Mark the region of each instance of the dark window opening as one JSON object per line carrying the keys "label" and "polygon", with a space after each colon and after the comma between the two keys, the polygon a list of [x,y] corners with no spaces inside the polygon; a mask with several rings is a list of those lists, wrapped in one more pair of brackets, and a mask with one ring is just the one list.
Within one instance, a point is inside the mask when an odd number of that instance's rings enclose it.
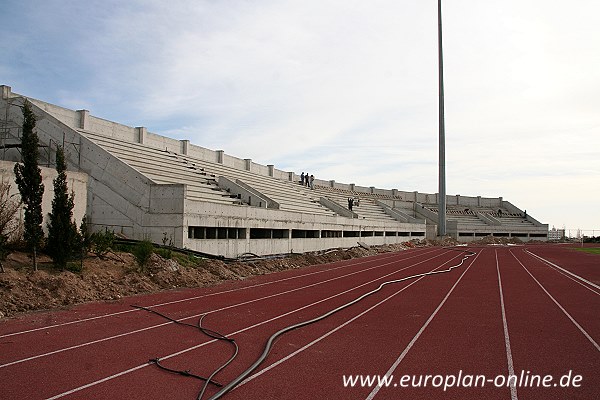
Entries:
{"label": "dark window opening", "polygon": [[545,238],[547,238],[547,234],[540,234],[532,233],[528,236],[532,237]]}
{"label": "dark window opening", "polygon": [[292,230],[292,238],[318,238],[319,236],[319,231],[317,230],[303,230],[296,229]]}
{"label": "dark window opening", "polygon": [[342,237],[342,231],[336,231],[326,230],[322,230],[321,233],[321,237],[324,238],[333,238]]}

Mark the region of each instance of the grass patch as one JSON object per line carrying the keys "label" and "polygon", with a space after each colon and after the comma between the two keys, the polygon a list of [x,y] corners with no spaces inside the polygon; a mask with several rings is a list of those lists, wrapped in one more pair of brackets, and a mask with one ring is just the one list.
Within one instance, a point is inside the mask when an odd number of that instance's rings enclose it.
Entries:
{"label": "grass patch", "polygon": [[173,252],[172,256],[181,266],[186,267],[190,267],[194,268],[198,267],[202,260],[193,255],[189,254],[190,255],[178,252]]}
{"label": "grass patch", "polygon": [[162,258],[167,259],[171,259],[173,254],[173,253],[171,249],[163,248],[157,248],[153,250],[155,251],[154,252],[162,257]]}
{"label": "grass patch", "polygon": [[574,248],[578,251],[580,251],[592,254],[596,254],[600,255],[600,247],[591,247],[585,248]]}

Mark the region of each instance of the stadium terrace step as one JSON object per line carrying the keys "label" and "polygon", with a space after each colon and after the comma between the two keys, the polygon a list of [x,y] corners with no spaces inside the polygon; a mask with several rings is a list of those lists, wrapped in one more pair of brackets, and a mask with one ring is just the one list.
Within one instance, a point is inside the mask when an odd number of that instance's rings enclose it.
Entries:
{"label": "stadium terrace step", "polygon": [[220,188],[216,183],[215,176],[200,169],[183,164],[169,152],[135,143],[125,142],[112,138],[83,131],[84,135],[126,163],[158,184],[170,184],[177,183],[187,185],[187,198],[191,200],[198,200],[232,205],[241,204],[241,200]]}
{"label": "stadium terrace step", "polygon": [[347,193],[346,191],[332,190],[326,187],[317,185],[313,191],[307,188],[298,187],[302,190],[308,191],[311,195],[324,197],[338,204],[342,207],[347,208],[348,198],[352,197],[360,200],[358,205],[355,204],[352,211],[358,215],[358,218],[371,220],[396,221],[393,217],[386,213],[384,209],[375,203],[370,194],[351,192],[352,194]]}
{"label": "stadium terrace step", "polygon": [[185,155],[173,153],[178,159],[182,161],[200,168],[217,176],[223,176],[233,181],[240,180],[256,190],[277,202],[280,210],[285,211],[331,216],[336,214],[307,196],[298,189],[301,189],[292,183],[284,181],[271,177],[265,176],[215,163],[210,162]]}

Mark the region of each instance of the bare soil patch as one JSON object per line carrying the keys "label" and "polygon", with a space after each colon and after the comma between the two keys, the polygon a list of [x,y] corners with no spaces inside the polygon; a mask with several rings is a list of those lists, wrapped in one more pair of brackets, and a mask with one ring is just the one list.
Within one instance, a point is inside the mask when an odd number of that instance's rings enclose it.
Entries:
{"label": "bare soil patch", "polygon": [[229,280],[241,280],[253,276],[285,270],[384,253],[400,251],[411,247],[432,245],[425,241],[413,241],[402,244],[331,250],[324,252],[293,255],[282,258],[264,258],[247,261],[225,262],[220,260],[179,257],[163,258],[157,254],[153,254],[147,266],[142,271],[137,265],[133,256],[128,253],[110,253],[103,258],[90,256],[85,259],[82,273],[55,270],[48,258],[40,257],[39,271],[33,271],[29,257],[24,253],[17,252],[10,255],[4,264],[6,273],[0,273],[0,318],[14,316],[21,313],[62,308],[85,302],[115,300],[127,296],[183,288],[201,287],[213,285]]}
{"label": "bare soil patch", "polygon": [[[225,262],[220,260],[192,258],[181,256],[166,259],[153,253],[147,266],[142,271],[137,265],[133,256],[129,253],[110,253],[102,258],[90,256],[85,259],[82,272],[57,271],[52,266],[50,259],[40,256],[40,269],[33,272],[29,257],[24,253],[18,252],[10,254],[4,265],[6,273],[0,273],[0,318],[10,317],[25,312],[62,308],[85,302],[116,300],[127,296],[183,288],[204,287],[230,280],[241,280],[257,275],[379,254],[389,252],[396,252],[415,247],[440,246],[453,246],[459,243],[455,240],[447,238],[442,241],[423,239],[410,241],[399,244],[377,246],[355,247],[348,249],[336,249],[322,252],[295,254],[281,258],[263,258],[245,261]],[[488,237],[469,244],[476,245],[520,243],[518,239]]]}

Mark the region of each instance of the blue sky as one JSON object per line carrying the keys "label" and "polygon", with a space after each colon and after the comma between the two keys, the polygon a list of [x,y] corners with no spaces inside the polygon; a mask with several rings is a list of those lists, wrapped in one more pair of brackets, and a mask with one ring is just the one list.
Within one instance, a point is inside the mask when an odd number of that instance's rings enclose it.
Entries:
{"label": "blue sky", "polygon": [[[73,109],[89,109],[93,115],[180,139],[290,171],[314,173],[315,177],[360,185],[437,193],[437,2],[433,0],[346,0],[162,1],[158,0],[114,1],[2,0],[3,22],[0,27],[0,83],[11,86],[14,92]],[[598,1],[510,0],[499,2],[473,0],[446,0],[443,7],[448,194],[502,196],[550,226],[600,230],[600,29],[597,23],[600,7]]]}

